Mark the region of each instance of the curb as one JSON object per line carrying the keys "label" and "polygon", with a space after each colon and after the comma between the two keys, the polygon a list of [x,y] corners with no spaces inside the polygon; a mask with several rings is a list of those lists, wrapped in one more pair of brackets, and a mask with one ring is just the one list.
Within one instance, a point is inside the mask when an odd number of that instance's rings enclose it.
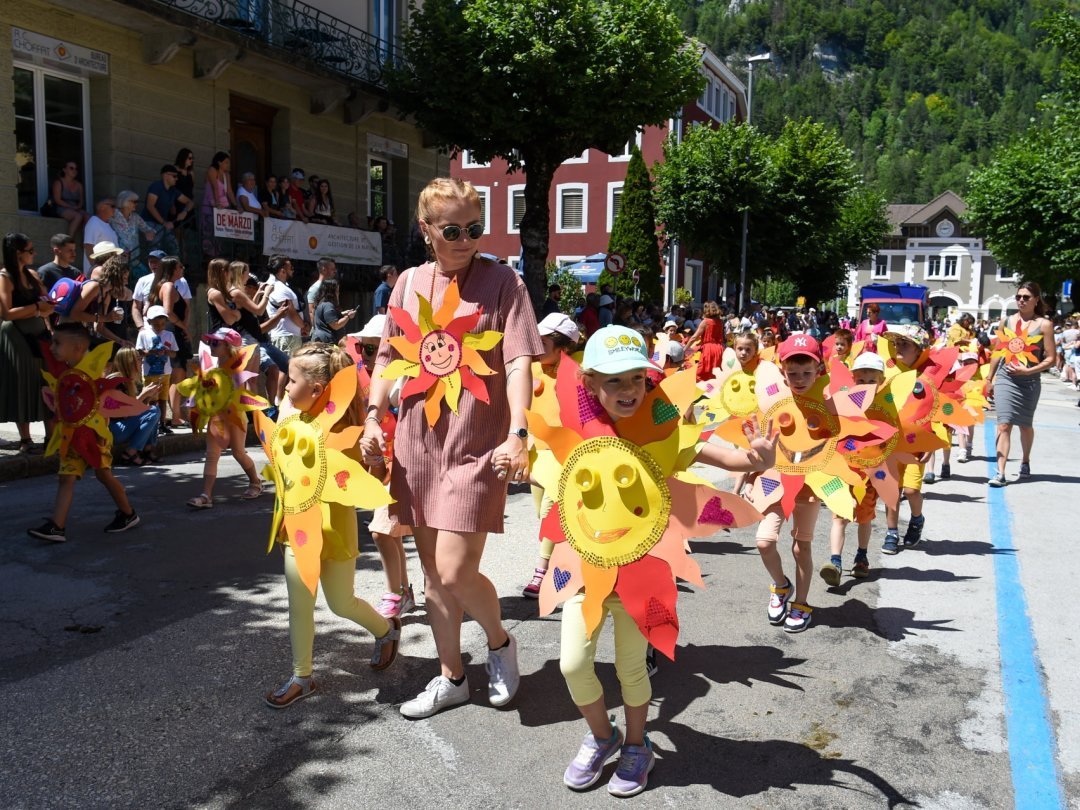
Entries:
{"label": "curb", "polygon": [[[16,453],[11,454],[0,454],[0,483],[20,480],[26,478],[57,474],[59,467],[59,455],[47,456]],[[184,434],[159,436],[158,441],[164,457],[202,450],[205,445],[204,435]]]}

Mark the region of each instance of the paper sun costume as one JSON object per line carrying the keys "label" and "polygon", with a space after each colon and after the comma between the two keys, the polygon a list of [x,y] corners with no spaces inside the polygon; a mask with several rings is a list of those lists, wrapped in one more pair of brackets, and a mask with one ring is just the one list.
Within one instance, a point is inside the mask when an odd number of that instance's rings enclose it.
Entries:
{"label": "paper sun costume", "polygon": [[[269,461],[262,474],[275,485],[275,504],[270,536],[270,549],[283,533],[294,552],[301,578],[312,594],[317,591],[322,559],[349,559],[357,556],[355,507],[371,509],[389,504],[392,500],[386,488],[357,462],[342,452],[356,447],[363,432],[362,426],[351,426],[335,433],[331,429],[346,414],[356,395],[357,375],[354,367],[347,367],[336,374],[310,412],[297,412],[283,401],[277,424],[262,412],[255,412],[256,429]],[[336,507],[347,507],[348,513],[336,526],[332,515]],[[345,525],[351,517],[351,533]]]}
{"label": "paper sun costume", "polygon": [[457,414],[462,388],[466,389],[482,402],[489,403],[487,387],[478,375],[496,374],[477,352],[493,349],[502,339],[502,332],[490,331],[474,334],[468,331],[476,327],[484,311],[480,308],[471,314],[455,317],[460,303],[459,287],[456,277],[449,284],[438,312],[433,314],[431,302],[418,292],[419,316],[416,322],[405,308],[390,307],[390,315],[404,334],[389,338],[389,343],[402,355],[381,371],[385,379],[407,378],[401,393],[401,400],[421,394],[425,397],[424,411],[429,427],[434,426],[441,413],[441,402],[444,398],[452,411]]}
{"label": "paper sun costume", "polygon": [[[758,409],[755,376],[743,370],[734,350],[729,347],[724,350],[720,365],[714,368],[714,378],[697,383],[698,387],[707,397],[704,403],[704,415],[708,426],[715,428],[715,433],[732,444],[745,445],[742,427],[743,421],[756,414]],[[755,367],[761,362],[755,359]]]}
{"label": "paper sun costume", "polygon": [[698,396],[695,368],[673,375],[648,394],[634,416],[613,422],[578,379],[578,364],[566,356],[560,362],[556,383],[560,424],[550,424],[533,411],[528,413],[529,425],[539,448],[533,475],[556,505],[541,522],[541,536],[556,543],[540,592],[541,616],[584,589],[583,614],[588,635],[600,624],[603,601],[614,591],[644,636],[656,648],[672,659],[678,632],[676,576],[703,587],[699,566],[685,552],[684,538],[710,535],[721,529],[748,525],[760,519],[760,514],[746,502],[729,493],[718,491],[686,470],[696,456],[702,425],[687,424],[681,416]]}
{"label": "paper sun costume", "polygon": [[46,385],[43,391],[44,402],[56,416],[56,423],[44,455],[60,454],[61,460],[76,456],[90,468],[97,469],[108,464],[101,450],[111,448],[112,438],[108,423],[109,418],[121,418],[142,413],[148,406],[120,389],[125,379],[117,377],[106,379],[102,377],[111,355],[113,343],[106,342],[89,351],[73,368],[55,358],[48,346],[43,344],[43,356],[46,368],[42,372]]}
{"label": "paper sun costume", "polygon": [[991,356],[992,361],[1001,358],[1005,366],[1015,362],[1024,367],[1036,364],[1040,361],[1033,351],[1033,347],[1038,347],[1044,340],[1042,333],[1037,329],[1030,333],[1027,330],[1037,322],[1033,321],[1026,325],[1020,325],[1018,321],[1015,329],[1010,328],[1006,321],[1002,323],[996,335]]}
{"label": "paper sun costume", "polygon": [[221,366],[204,342],[199,349],[199,368],[195,374],[176,385],[181,396],[194,398],[194,405],[190,412],[193,429],[197,434],[207,429],[208,435],[225,447],[229,441],[229,425],[246,432],[247,428],[246,412],[260,411],[270,406],[265,398],[246,390],[245,383],[259,374],[246,370],[252,355],[258,348],[256,344],[243,347]]}

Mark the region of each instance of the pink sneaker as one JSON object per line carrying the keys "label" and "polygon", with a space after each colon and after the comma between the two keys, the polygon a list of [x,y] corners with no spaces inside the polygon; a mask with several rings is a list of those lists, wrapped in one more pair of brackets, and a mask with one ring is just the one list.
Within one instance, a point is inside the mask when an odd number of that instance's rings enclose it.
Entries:
{"label": "pink sneaker", "polygon": [[522,592],[523,597],[528,598],[535,599],[539,598],[540,589],[543,579],[546,574],[545,570],[535,567],[533,576],[529,584],[525,586]]}
{"label": "pink sneaker", "polygon": [[383,594],[380,601],[374,610],[385,618],[390,619],[399,617],[401,613],[401,608],[402,596],[398,594],[389,592]]}

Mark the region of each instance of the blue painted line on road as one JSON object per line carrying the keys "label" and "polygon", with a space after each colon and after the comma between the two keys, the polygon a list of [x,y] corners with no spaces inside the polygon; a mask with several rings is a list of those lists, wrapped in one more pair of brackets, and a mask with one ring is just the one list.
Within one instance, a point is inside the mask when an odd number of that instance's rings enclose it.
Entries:
{"label": "blue painted line on road", "polygon": [[[1050,720],[1045,685],[1038,658],[1012,534],[1012,516],[1005,497],[1006,488],[988,488],[990,540],[997,553],[993,555],[996,585],[996,600],[1002,677],[1005,700],[1007,737],[1013,784],[1015,806],[1038,810],[1064,807],[1056,759],[1056,740]],[[985,442],[990,453],[995,446],[996,420],[988,418],[985,423]],[[991,459],[988,464],[988,476],[997,475],[996,461]]]}

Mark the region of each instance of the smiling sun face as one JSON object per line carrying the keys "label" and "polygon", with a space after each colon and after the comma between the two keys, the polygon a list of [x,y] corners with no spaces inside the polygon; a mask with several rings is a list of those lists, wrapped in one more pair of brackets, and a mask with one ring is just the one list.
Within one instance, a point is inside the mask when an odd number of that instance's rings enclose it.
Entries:
{"label": "smiling sun face", "polygon": [[663,472],[657,463],[638,446],[624,439],[612,437],[597,437],[581,443],[565,462],[559,484],[559,502],[574,507],[562,510],[562,527],[570,544],[583,559],[602,569],[635,561],[654,547],[667,527],[671,498]]}
{"label": "smiling sun face", "polygon": [[452,335],[444,330],[436,330],[426,335],[422,340],[420,356],[421,365],[424,370],[436,377],[444,377],[458,369],[461,364],[462,356],[461,346],[458,340]]}

